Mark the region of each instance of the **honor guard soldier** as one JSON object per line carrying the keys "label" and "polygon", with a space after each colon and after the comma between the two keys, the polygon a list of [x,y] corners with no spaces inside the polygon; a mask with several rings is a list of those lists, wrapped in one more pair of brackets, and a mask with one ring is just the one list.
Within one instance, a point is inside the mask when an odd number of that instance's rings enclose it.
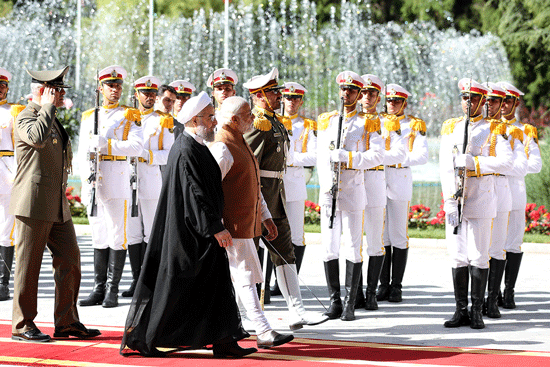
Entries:
{"label": "honor guard soldier", "polygon": [[[97,213],[93,213],[93,205],[88,205],[88,216],[92,230],[92,239],[94,251],[94,288],[88,297],[80,302],[81,306],[101,305],[106,308],[118,306],[118,290],[125,262],[128,243],[128,223],[132,199],[131,168],[127,161],[129,157],[143,155],[143,139],[141,117],[139,110],[118,104],[122,91],[122,85],[127,73],[125,69],[114,64],[98,72],[99,90],[103,97],[103,102],[97,113],[98,123],[97,135],[94,134],[95,109],[91,109],[83,113],[80,134],[79,158],[81,173],[83,199],[92,200],[95,185],[95,201],[97,205]],[[87,180],[94,171],[96,180]]]}
{"label": "honor guard soldier", "polygon": [[[330,308],[325,314],[331,319],[339,318],[344,321],[355,320],[355,303],[361,275],[362,263],[362,251],[363,221],[366,202],[366,194],[364,181],[365,175],[364,170],[374,168],[383,163],[384,152],[382,140],[373,135],[379,135],[379,126],[364,115],[358,113],[356,106],[366,82],[357,74],[350,71],[345,71],[336,76],[336,82],[339,86],[339,95],[341,99],[341,112],[334,111],[321,114],[318,119],[318,150],[317,163],[320,187],[321,223],[322,244],[325,249],[324,262],[325,272],[330,299]],[[343,307],[340,295],[339,267],[340,245],[342,236],[345,244],[344,253],[346,260],[345,284],[346,294]]]}
{"label": "honor guard soldier", "polygon": [[[461,92],[461,105],[465,116],[445,121],[442,127],[439,163],[446,218],[446,240],[453,267],[452,271],[456,310],[452,318],[444,323],[444,327],[458,327],[468,325],[474,329],[485,328],[482,316],[482,307],[489,269],[489,248],[491,244],[491,228],[493,220],[497,214],[497,197],[495,192],[494,173],[509,171],[512,163],[512,152],[504,130],[492,133],[490,124],[483,120],[482,111],[487,89],[475,81],[465,78],[459,81],[458,85]],[[470,315],[468,311],[468,284],[471,275],[471,295],[472,305]],[[465,139],[468,143],[464,149]]]}
{"label": "honor guard soldier", "polygon": [[224,100],[228,98],[236,95],[235,86],[238,82],[238,78],[236,74],[233,70],[225,68],[221,68],[213,72],[209,77],[207,81],[207,86],[212,89],[212,95],[217,105],[216,109],[220,108]]}
{"label": "honor guard soldier", "polygon": [[386,219],[384,233],[385,259],[380,278],[380,285],[377,295],[377,301],[387,300],[391,302],[402,302],[402,282],[406,266],[409,246],[408,235],[408,215],[413,186],[411,166],[425,164],[428,160],[428,145],[426,137],[426,125],[424,121],[411,115],[407,115],[403,112],[407,106],[407,99],[411,94],[404,88],[396,84],[388,84],[386,88],[387,114],[383,114],[382,123],[386,131],[398,131],[405,148],[406,154],[405,158],[401,163],[386,164],[385,170],[387,189]]}
{"label": "honor guard soldier", "polygon": [[501,318],[498,306],[498,295],[506,261],[506,254],[505,247],[507,238],[509,218],[513,203],[513,199],[508,176],[512,174],[518,176],[525,176],[527,168],[527,160],[523,144],[523,132],[514,126],[501,124],[501,109],[507,92],[495,83],[489,82],[482,85],[487,89],[486,99],[487,121],[490,125],[493,136],[504,128],[512,149],[513,159],[512,167],[509,171],[496,173],[494,179],[497,198],[497,214],[493,222],[491,233],[491,245],[489,250],[490,262],[488,280],[487,301],[482,313],[491,318]]}
{"label": "honor guard soldier", "polygon": [[[191,97],[191,94],[196,90],[195,86],[191,83],[185,80],[177,80],[170,83],[169,86],[174,87],[176,91],[176,102],[175,100],[172,116],[177,117],[183,106]],[[184,126],[176,120],[174,122],[175,127],[174,130],[174,135],[176,139],[183,130],[184,130]]]}
{"label": "honor guard soldier", "polygon": [[135,92],[135,97],[138,102],[138,107],[141,114],[141,121],[143,137],[143,152],[137,156],[137,216],[129,218],[128,227],[128,251],[133,279],[129,290],[122,293],[122,297],[132,297],[139,277],[142,262],[151,231],[162,184],[162,179],[160,167],[166,164],[169,152],[174,141],[173,126],[174,128],[173,117],[167,113],[159,111],[154,111],[154,105],[161,80],[153,76],[145,76],[136,80],[134,84]]}
{"label": "honor guard soldier", "polygon": [[[255,116],[254,128],[244,136],[258,161],[260,172],[261,190],[278,231],[278,237],[270,243],[273,247],[266,244],[271,256],[279,282],[280,289],[287,303],[290,313],[289,325],[291,330],[299,329],[304,325],[317,325],[329,319],[321,314],[306,312],[302,301],[296,267],[294,250],[291,239],[291,232],[285,208],[286,201],[283,180],[284,171],[286,167],[286,159],[288,152],[289,140],[287,131],[274,111],[280,108],[281,92],[278,83],[278,70],[274,67],[270,73],[253,77],[242,85],[249,90],[252,100],[255,106],[253,112]],[[257,244],[260,238],[255,238]]]}
{"label": "honor guard soldier", "polygon": [[[365,207],[364,228],[367,247],[367,253],[369,257],[367,274],[366,301],[362,290],[363,280],[361,275],[356,302],[356,308],[363,307],[368,310],[378,310],[376,291],[384,258],[385,250],[383,240],[386,200],[386,181],[383,163],[375,167],[365,170],[365,189],[367,202]],[[379,115],[377,111],[377,107],[384,89],[384,84],[380,78],[371,74],[361,75],[365,83],[361,92],[360,102],[363,112],[361,116],[366,120],[365,128],[369,131],[367,137],[368,141],[367,150],[372,146],[382,144],[384,151],[384,163],[391,164],[395,164],[404,160],[406,152],[397,131],[389,131],[382,128]]]}
{"label": "honor guard soldier", "polygon": [[[507,309],[512,309],[516,308],[514,297],[514,290],[523,254],[521,247],[525,230],[525,213],[526,201],[525,174],[513,172],[507,175],[512,193],[512,209],[510,213],[507,237],[505,248],[506,254],[506,260],[504,280],[505,288],[502,302],[502,306]],[[525,94],[508,82],[500,82],[496,83],[506,90],[506,95],[502,109],[502,120],[509,128],[513,126],[521,130],[522,134],[522,139],[527,161],[527,165],[526,174],[541,172],[542,162],[538,141],[537,131],[536,127],[520,121],[516,119],[516,110],[519,105],[520,96]]]}
{"label": "honor guard soldier", "polygon": [[[287,215],[291,229],[291,237],[294,248],[297,272],[299,273],[305,250],[304,235],[304,219],[305,201],[307,197],[305,167],[316,165],[316,121],[301,116],[298,112],[303,103],[304,94],[308,92],[305,87],[298,83],[292,82],[286,82],[282,91],[285,117],[281,120],[288,131],[290,146],[287,162],[286,172],[283,179],[286,196],[286,205]],[[277,281],[271,291],[271,295],[281,295]]]}
{"label": "honor guard soldier", "polygon": [[9,214],[9,206],[11,193],[16,170],[14,155],[14,150],[13,133],[14,135],[13,121],[17,114],[25,108],[21,105],[14,105],[7,103],[7,94],[9,90],[9,83],[12,77],[10,73],[4,68],[0,68],[0,301],[8,300],[10,298],[9,283],[12,267],[14,255],[15,231],[15,219],[13,215]]}

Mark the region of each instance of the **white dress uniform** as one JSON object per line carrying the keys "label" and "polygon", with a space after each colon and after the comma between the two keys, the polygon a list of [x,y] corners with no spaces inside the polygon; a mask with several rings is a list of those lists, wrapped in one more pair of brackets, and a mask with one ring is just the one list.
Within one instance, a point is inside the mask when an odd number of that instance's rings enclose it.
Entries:
{"label": "white dress uniform", "polygon": [[[482,269],[487,269],[489,262],[489,247],[491,243],[491,229],[493,221],[497,214],[497,199],[495,185],[495,173],[506,172],[511,169],[513,156],[509,141],[505,137],[505,130],[491,132],[491,125],[480,116],[470,119],[468,154],[475,156],[475,170],[469,171],[465,186],[465,198],[463,210],[463,219],[457,235],[453,235],[454,227],[446,225],[446,234],[448,249],[454,268],[466,267],[470,265]],[[456,192],[454,161],[456,154],[452,152],[456,146],[457,152],[462,152],[464,136],[464,118],[454,118],[446,121],[442,128],[442,133],[439,164],[442,189],[444,198],[451,198]]]}
{"label": "white dress uniform", "polygon": [[169,152],[174,142],[174,137],[173,128],[174,124],[173,119],[170,115],[157,111],[150,110],[141,114],[141,119],[143,139],[143,150],[139,157],[137,168],[138,183],[137,187],[138,207],[138,217],[129,217],[128,236],[128,242],[130,245],[135,244],[148,243],[162,185],[162,179],[160,166],[166,164]]}
{"label": "white dress uniform", "polygon": [[[292,157],[290,165],[287,165],[286,172],[283,178],[286,196],[286,210],[291,230],[291,236],[293,245],[298,246],[304,246],[304,218],[305,202],[307,195],[304,166],[315,166],[317,158],[316,154],[317,138],[315,134],[316,126],[315,121],[305,118],[302,116],[295,115],[287,118],[283,118],[283,122],[289,133],[290,146],[289,151],[289,157]],[[290,159],[287,157],[287,164]]]}
{"label": "white dress uniform", "polygon": [[[92,230],[93,248],[98,249],[106,249],[121,250],[126,249],[128,242],[127,228],[132,192],[130,184],[130,167],[127,161],[127,157],[141,155],[143,148],[143,137],[139,110],[116,104],[108,107],[101,106],[99,110],[99,135],[108,139],[108,146],[100,150],[100,157],[96,196],[97,208],[97,217],[88,216]],[[84,112],[81,125],[78,156],[82,186],[83,201],[90,202],[91,185],[86,181],[90,174],[90,163],[87,157],[89,151],[88,142],[93,134],[94,118],[94,109]]]}
{"label": "white dress uniform", "polygon": [[321,224],[322,242],[325,249],[324,262],[339,258],[341,237],[343,235],[345,247],[345,259],[353,263],[363,262],[362,251],[363,216],[366,203],[365,178],[364,170],[378,166],[383,163],[384,153],[384,148],[380,139],[373,139],[367,151],[366,140],[368,132],[365,128],[365,116],[354,111],[344,116],[342,127],[341,148],[347,151],[349,155],[347,163],[341,163],[341,172],[333,228],[329,229],[329,219],[331,214],[332,198],[330,191],[332,184],[332,166],[329,147],[335,143],[338,132],[338,113],[335,111],[319,115],[318,126],[318,154],[317,161],[320,186]]}
{"label": "white dress uniform", "polygon": [[[12,106],[4,100],[0,102],[0,246],[10,247],[14,246],[15,234],[15,217],[9,214],[9,206],[11,193],[16,170],[16,164],[14,155],[13,132],[13,125]],[[14,114],[18,111],[17,106],[14,106]]]}

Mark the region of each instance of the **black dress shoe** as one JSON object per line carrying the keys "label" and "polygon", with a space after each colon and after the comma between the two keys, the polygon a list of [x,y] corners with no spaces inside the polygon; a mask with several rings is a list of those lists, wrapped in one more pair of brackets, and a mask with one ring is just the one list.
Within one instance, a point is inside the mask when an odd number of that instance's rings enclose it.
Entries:
{"label": "black dress shoe", "polygon": [[258,348],[267,349],[287,343],[293,340],[294,336],[290,334],[281,334],[273,330],[272,330],[262,339],[259,335],[257,338],[257,344]]}
{"label": "black dress shoe", "polygon": [[74,323],[67,326],[55,327],[54,337],[59,338],[66,338],[70,336],[77,337],[75,338],[83,339],[95,337],[101,335],[100,331],[96,329],[90,329],[86,328],[83,324],[79,322]]}
{"label": "black dress shoe", "polygon": [[22,333],[13,333],[12,336],[12,340],[16,340],[34,342],[47,342],[51,341],[51,339],[49,335],[42,333],[37,327],[36,329],[32,329]]}
{"label": "black dress shoe", "polygon": [[213,344],[213,351],[214,357],[221,358],[240,358],[258,351],[256,348],[243,348],[238,345],[236,341],[235,342],[220,344]]}

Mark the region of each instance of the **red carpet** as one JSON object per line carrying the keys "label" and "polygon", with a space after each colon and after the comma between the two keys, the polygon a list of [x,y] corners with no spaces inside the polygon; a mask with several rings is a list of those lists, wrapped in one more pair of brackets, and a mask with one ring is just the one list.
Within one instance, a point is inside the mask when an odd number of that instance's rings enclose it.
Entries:
{"label": "red carpet", "polygon": [[[269,350],[262,350],[243,359],[214,359],[211,350],[198,350],[174,353],[164,358],[146,358],[138,356],[122,357],[118,351],[122,335],[122,327],[98,327],[102,332],[101,336],[92,340],[56,339],[50,343],[36,343],[18,342],[11,340],[11,325],[9,320],[0,320],[0,365],[46,366],[112,367],[119,366],[172,366],[177,363],[192,366],[218,367],[221,362],[225,367],[240,366],[298,366],[302,367],[317,366],[327,366],[327,364],[368,366],[400,367],[421,366],[492,366],[507,367],[550,366],[550,353],[544,352],[512,351],[438,347],[423,347],[356,342],[332,341],[308,339],[295,339],[292,343]],[[53,335],[53,325],[40,323],[39,326],[43,332]],[[242,347],[255,347],[254,337],[240,342]]]}

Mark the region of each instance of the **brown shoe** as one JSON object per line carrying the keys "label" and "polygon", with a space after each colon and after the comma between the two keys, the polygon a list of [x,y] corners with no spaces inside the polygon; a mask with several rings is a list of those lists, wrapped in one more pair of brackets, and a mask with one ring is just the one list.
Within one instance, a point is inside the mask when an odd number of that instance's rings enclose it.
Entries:
{"label": "brown shoe", "polygon": [[60,327],[58,326],[55,327],[54,337],[59,338],[67,338],[71,336],[81,339],[92,338],[101,335],[100,331],[96,329],[90,329],[86,328],[83,324],[79,322],[75,322],[75,323],[65,326]]}
{"label": "brown shoe", "polygon": [[35,328],[22,333],[13,333],[12,336],[12,340],[15,340],[31,342],[50,342],[52,338],[48,335],[43,333],[37,328]]}

